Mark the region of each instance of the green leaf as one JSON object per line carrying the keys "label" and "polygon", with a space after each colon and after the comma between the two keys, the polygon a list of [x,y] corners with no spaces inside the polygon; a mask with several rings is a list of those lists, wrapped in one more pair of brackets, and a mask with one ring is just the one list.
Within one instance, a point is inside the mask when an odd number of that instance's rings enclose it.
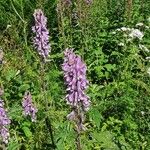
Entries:
{"label": "green leaf", "polygon": [[28,127],[27,126],[23,126],[22,129],[24,132],[26,137],[31,138],[32,137],[32,133]]}
{"label": "green leaf", "polygon": [[16,150],[20,149],[21,145],[22,144],[20,144],[15,141],[10,141],[8,146],[8,150]]}
{"label": "green leaf", "polygon": [[11,69],[7,71],[5,75],[6,76],[6,80],[9,81],[16,76],[17,71],[13,69]]}
{"label": "green leaf", "polygon": [[101,116],[100,112],[96,109],[92,109],[92,111],[90,113],[92,119],[96,126],[99,128],[100,124]]}

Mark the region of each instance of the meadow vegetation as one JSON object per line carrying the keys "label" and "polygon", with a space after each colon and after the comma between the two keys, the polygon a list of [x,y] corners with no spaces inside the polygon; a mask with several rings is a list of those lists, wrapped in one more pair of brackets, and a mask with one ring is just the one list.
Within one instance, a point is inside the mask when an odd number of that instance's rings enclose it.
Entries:
{"label": "meadow vegetation", "polygon": [[[31,0],[0,0],[0,116],[0,145],[1,149],[16,150],[49,150],[53,149],[60,150],[144,150],[150,150],[150,8],[150,0],[94,0]],[[64,55],[65,49],[73,49],[73,60],[81,62],[80,63],[86,71],[82,75],[88,85],[88,89],[85,84],[83,88],[86,92],[90,104],[84,105],[88,110],[80,110],[79,121],[70,116],[70,112],[75,113],[74,108],[74,104],[66,98],[68,88],[72,85],[65,80],[64,75],[68,73],[63,66],[65,56],[67,60],[68,54]],[[45,56],[44,54],[40,55],[35,46],[33,38],[35,37],[36,32],[32,32],[35,25],[35,19],[33,15],[36,9],[41,9],[47,18],[48,40],[50,52]],[[2,129],[5,129],[5,133],[9,132],[8,139],[2,139],[3,135]],[[24,109],[27,105],[33,109],[30,113]],[[83,120],[84,127],[78,122]],[[23,102],[27,98],[30,103]],[[5,118],[5,122],[2,121],[2,115]],[[84,116],[82,119],[82,112]],[[47,36],[47,31],[45,30]]]}

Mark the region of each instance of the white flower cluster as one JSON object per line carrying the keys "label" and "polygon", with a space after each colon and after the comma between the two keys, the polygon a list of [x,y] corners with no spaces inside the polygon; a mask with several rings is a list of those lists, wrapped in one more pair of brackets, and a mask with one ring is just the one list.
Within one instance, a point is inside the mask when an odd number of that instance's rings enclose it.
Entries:
{"label": "white flower cluster", "polygon": [[[124,42],[121,41],[123,41],[122,38],[118,44],[118,46],[124,47],[125,46],[125,42],[126,43],[132,42],[135,38],[136,39],[140,40],[138,41],[141,42],[144,36],[144,33],[141,31],[149,29],[149,26],[146,26],[144,23],[140,22],[136,24],[135,27],[136,28],[123,27],[119,28],[112,32],[113,36],[114,35],[118,33],[123,35],[124,38],[125,36]],[[137,45],[137,47],[138,49],[143,51],[147,53],[150,53],[150,50],[145,46],[141,44]],[[144,59],[150,62],[150,56],[148,56]],[[149,75],[150,77],[150,67],[148,67],[147,72]],[[150,16],[148,19],[148,22],[150,22]]]}
{"label": "white flower cluster", "polygon": [[122,47],[126,45],[122,42],[121,41],[118,45]]}
{"label": "white flower cluster", "polygon": [[131,30],[131,29],[126,27],[122,27],[115,30],[117,31],[121,31],[126,32]]}
{"label": "white flower cluster", "polygon": [[139,29],[131,29],[131,34],[130,32],[129,37],[133,38],[131,39],[138,38],[139,40],[143,40],[142,39],[144,35]]}
{"label": "white flower cluster", "polygon": [[[139,29],[132,28],[122,27],[118,29],[116,29],[116,31],[121,32],[123,32],[125,37],[129,37],[130,40],[130,38],[133,39],[137,39],[142,40],[142,39],[144,35]],[[142,25],[141,23],[140,25]],[[113,33],[114,35],[114,32]]]}

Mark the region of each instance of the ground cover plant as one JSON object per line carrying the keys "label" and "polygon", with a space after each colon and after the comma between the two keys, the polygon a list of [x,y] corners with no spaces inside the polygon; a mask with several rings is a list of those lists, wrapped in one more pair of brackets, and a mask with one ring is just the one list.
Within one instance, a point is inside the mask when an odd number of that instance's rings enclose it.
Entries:
{"label": "ground cover plant", "polygon": [[150,150],[150,47],[150,0],[140,0],[61,0],[0,0],[0,149],[17,150],[88,150]]}

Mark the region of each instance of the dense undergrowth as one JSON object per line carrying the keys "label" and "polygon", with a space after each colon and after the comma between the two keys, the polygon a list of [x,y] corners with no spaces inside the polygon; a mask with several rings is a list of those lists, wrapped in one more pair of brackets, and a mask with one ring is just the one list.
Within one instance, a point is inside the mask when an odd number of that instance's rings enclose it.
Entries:
{"label": "dense undergrowth", "polygon": [[[65,97],[66,93],[66,87],[64,83],[62,68],[64,53],[65,48],[74,48],[74,52],[82,57],[87,66],[87,77],[89,81],[89,86],[87,93],[90,98],[91,104],[89,111],[86,114],[85,127],[88,129],[80,134],[82,150],[150,150],[150,68],[149,60],[150,52],[150,0],[140,0],[129,1],[119,0],[95,0],[91,3],[87,3],[83,0],[73,0],[72,4],[64,3],[66,0],[36,0],[0,0],[0,48],[4,51],[3,61],[0,65],[0,87],[5,90],[1,99],[4,100],[11,123],[9,127],[10,137],[8,144],[4,145],[1,141],[1,147],[5,147],[9,150],[31,150],[35,149],[40,150],[48,149],[67,150],[72,150],[76,149],[76,134],[73,123],[67,120],[66,116],[70,112],[70,108],[66,103]],[[49,61],[45,64],[44,72],[42,71],[43,67],[41,61],[42,61],[34,47],[32,42],[33,34],[31,29],[34,24],[33,12],[38,8],[42,9],[48,20],[48,27],[50,34],[51,52],[48,57]],[[34,103],[38,109],[36,122],[31,122],[30,118],[23,117],[22,108],[22,99],[26,91],[30,91]],[[44,121],[48,117],[51,123],[50,126]],[[46,88],[43,92],[43,83],[46,83]],[[47,103],[44,102],[47,98]]]}

